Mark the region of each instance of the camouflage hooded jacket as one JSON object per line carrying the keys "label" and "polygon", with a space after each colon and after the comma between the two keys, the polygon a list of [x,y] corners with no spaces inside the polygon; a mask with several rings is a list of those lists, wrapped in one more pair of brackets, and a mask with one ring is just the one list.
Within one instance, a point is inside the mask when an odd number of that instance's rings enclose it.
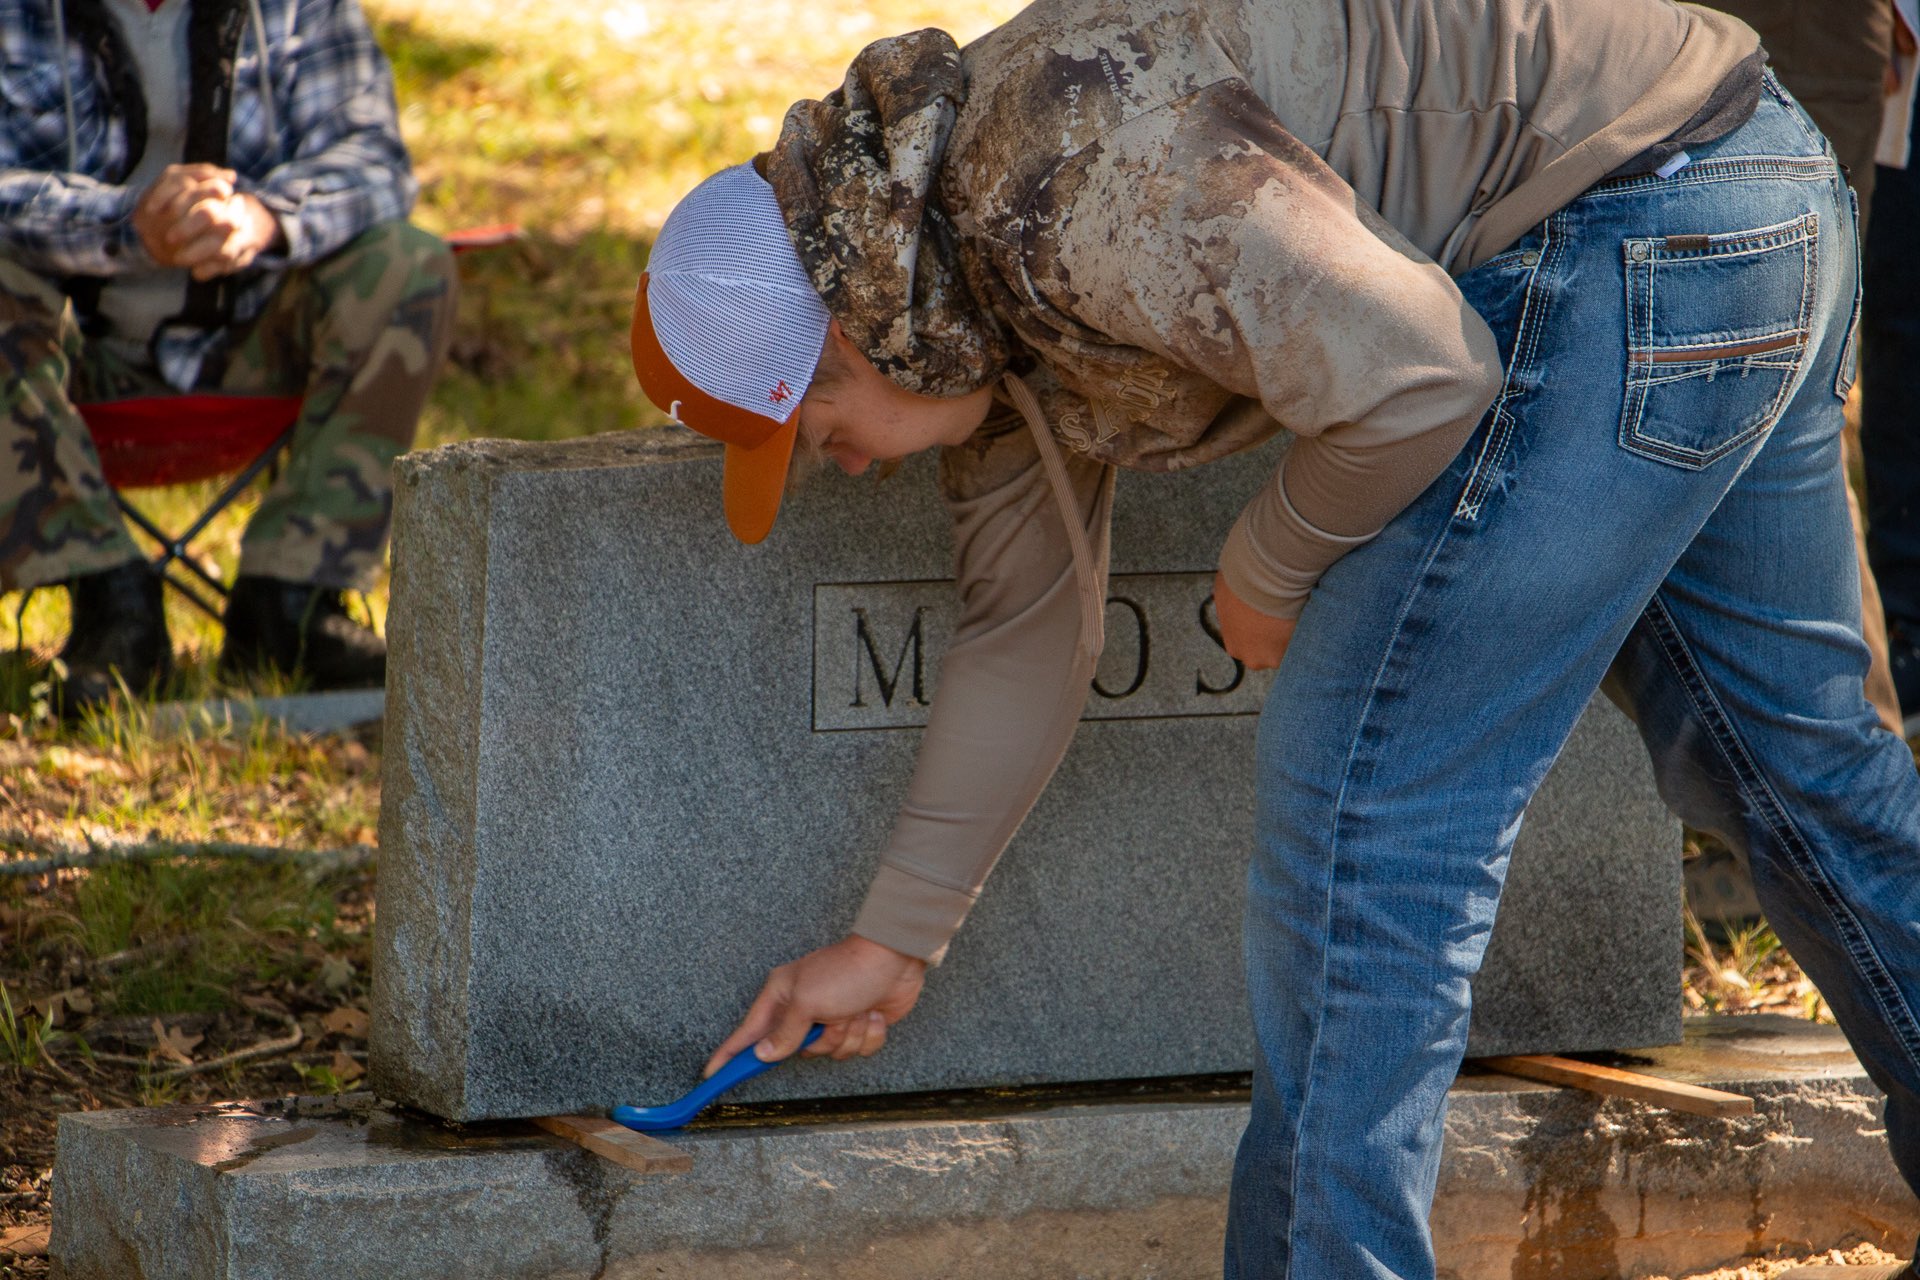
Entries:
{"label": "camouflage hooded jacket", "polygon": [[1284,464],[1228,534],[1220,568],[1240,597],[1274,616],[1294,616],[1331,562],[1376,533],[1446,467],[1497,393],[1503,374],[1495,339],[1452,282],[1584,190],[1689,124],[1758,42],[1736,19],[1663,0],[1492,0],[1468,7],[1439,0],[1041,0],[961,52],[942,31],[921,31],[870,45],[829,98],[794,105],[766,168],[798,252],[829,309],[881,370],[912,391],[952,397],[1016,373],[1039,405],[994,414],[970,442],[944,453],[941,482],[955,519],[963,612],[910,793],[855,931],[910,954],[937,956],[1064,751],[1086,696],[1102,584],[1112,468],[1181,470],[1292,432]]}

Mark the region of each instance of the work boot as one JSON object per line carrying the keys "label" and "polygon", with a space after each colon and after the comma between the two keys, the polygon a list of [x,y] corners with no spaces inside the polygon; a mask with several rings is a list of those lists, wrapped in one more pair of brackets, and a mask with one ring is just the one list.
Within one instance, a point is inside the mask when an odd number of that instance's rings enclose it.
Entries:
{"label": "work boot", "polygon": [[304,677],[315,690],[376,687],[385,683],[386,644],[375,632],[348,617],[342,590],[260,576],[242,575],[233,584],[224,615],[226,637],[220,661],[221,674],[231,676],[266,670]]}
{"label": "work boot", "polygon": [[64,719],[77,719],[86,709],[106,703],[121,680],[135,694],[147,691],[172,672],[172,655],[164,614],[161,579],[146,562],[138,561],[112,569],[76,577],[67,582],[71,605],[71,632],[59,655],[66,676],[54,678],[54,706]]}
{"label": "work boot", "polygon": [[1777,1276],[1774,1280],[1916,1280],[1915,1272],[1911,1264],[1826,1264],[1793,1268]]}

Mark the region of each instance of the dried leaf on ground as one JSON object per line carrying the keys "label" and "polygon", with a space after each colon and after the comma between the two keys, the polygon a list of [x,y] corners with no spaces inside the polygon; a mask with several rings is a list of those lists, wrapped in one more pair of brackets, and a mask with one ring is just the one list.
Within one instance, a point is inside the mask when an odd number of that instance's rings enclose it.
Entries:
{"label": "dried leaf on ground", "polygon": [[63,1015],[67,1011],[83,1015],[91,1013],[94,1007],[92,998],[83,987],[74,987],[37,998],[30,1003],[30,1009],[44,1017],[49,1028],[62,1026]]}
{"label": "dried leaf on ground", "polygon": [[343,989],[353,980],[356,971],[351,961],[339,956],[329,956],[321,964],[318,977],[321,986],[326,990],[335,991]]}
{"label": "dried leaf on ground", "polygon": [[352,1083],[365,1075],[365,1069],[351,1056],[343,1050],[336,1050],[331,1063],[331,1069],[336,1079],[343,1085]]}
{"label": "dried leaf on ground", "polygon": [[153,1053],[159,1057],[183,1066],[192,1064],[191,1051],[205,1039],[201,1034],[188,1034],[180,1027],[167,1027],[156,1017],[151,1024],[155,1040]]}
{"label": "dried leaf on ground", "polygon": [[20,1226],[0,1229],[0,1258],[13,1257],[25,1258],[46,1256],[51,1229],[48,1224],[27,1224]]}
{"label": "dried leaf on ground", "polygon": [[363,1010],[350,1006],[341,1006],[327,1013],[321,1020],[321,1026],[326,1032],[363,1040],[368,1034],[370,1023],[368,1014]]}

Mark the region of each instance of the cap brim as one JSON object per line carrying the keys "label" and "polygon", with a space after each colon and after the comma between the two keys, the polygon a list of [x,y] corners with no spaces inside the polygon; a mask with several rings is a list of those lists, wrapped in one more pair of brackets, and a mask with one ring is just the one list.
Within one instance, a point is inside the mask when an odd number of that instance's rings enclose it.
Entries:
{"label": "cap brim", "polygon": [[683,425],[726,444],[722,497],[728,525],[739,540],[750,545],[763,541],[773,526],[786,486],[799,421],[798,400],[784,422],[746,411],[703,392],[682,375],[661,347],[653,327],[647,296],[648,274],[640,276],[629,337],[635,373],[649,399]]}
{"label": "cap brim", "polygon": [[797,436],[798,418],[797,412],[764,443],[754,448],[726,445],[723,473],[723,502],[727,524],[738,540],[750,545],[762,542],[773,528],[788,482],[791,459]]}

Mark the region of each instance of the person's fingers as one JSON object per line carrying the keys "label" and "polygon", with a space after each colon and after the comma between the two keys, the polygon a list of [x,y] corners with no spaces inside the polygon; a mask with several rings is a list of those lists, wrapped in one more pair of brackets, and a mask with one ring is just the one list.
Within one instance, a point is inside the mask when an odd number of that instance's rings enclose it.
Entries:
{"label": "person's fingers", "polygon": [[863,1048],[861,1050],[861,1056],[871,1056],[884,1047],[888,1036],[888,1025],[886,1019],[877,1010],[869,1015],[870,1024]]}
{"label": "person's fingers", "polygon": [[[833,1061],[843,1061],[855,1051],[864,1038],[864,1015],[840,1025],[843,1031],[832,1049],[825,1055]],[[811,1050],[803,1051],[804,1057],[818,1050],[826,1038],[823,1034],[821,1041],[817,1041]]]}
{"label": "person's fingers", "polygon": [[813,1024],[814,1019],[810,1010],[799,1006],[796,1001],[781,1004],[773,1029],[755,1046],[755,1055],[765,1062],[780,1061],[796,1052]]}
{"label": "person's fingers", "polygon": [[222,229],[212,229],[192,240],[175,248],[172,255],[172,266],[197,270],[204,267],[215,270],[216,274],[223,272],[226,266],[226,252],[230,233]]}
{"label": "person's fingers", "polygon": [[869,1047],[874,1036],[876,1024],[881,1021],[877,1012],[870,1011],[850,1021],[848,1033],[831,1057],[836,1061],[844,1061],[855,1056],[869,1056],[874,1050]]}
{"label": "person's fingers", "polygon": [[176,246],[181,246],[213,232],[230,235],[243,224],[231,198],[209,196],[196,201],[174,221],[167,233],[167,241]]}
{"label": "person's fingers", "polygon": [[182,184],[166,195],[160,212],[165,216],[178,219],[200,204],[223,201],[231,197],[231,187],[218,179],[197,179]]}
{"label": "person's fingers", "polygon": [[229,234],[217,254],[191,269],[195,279],[206,280],[238,272],[245,269],[257,255],[257,250],[248,240],[243,230],[236,229]]}
{"label": "person's fingers", "polygon": [[[841,1024],[844,1031],[828,1055],[835,1061],[843,1061],[858,1053],[865,1040],[868,1019],[866,1014],[861,1014]],[[815,1049],[820,1046],[816,1041]]]}
{"label": "person's fingers", "polygon": [[735,1055],[762,1039],[773,1027],[777,1010],[786,1000],[788,991],[777,970],[764,986],[737,1027],[713,1053],[703,1068],[702,1078],[709,1077]]}
{"label": "person's fingers", "polygon": [[818,1057],[834,1054],[845,1041],[855,1025],[855,1021],[824,1022],[822,1035],[810,1045],[803,1047],[799,1052],[802,1057]]}
{"label": "person's fingers", "polygon": [[232,182],[237,176],[235,170],[207,162],[188,162],[169,166],[163,171],[162,180],[190,180],[221,179]]}
{"label": "person's fingers", "polygon": [[175,224],[169,234],[177,236],[179,223],[202,205],[219,205],[231,199],[233,192],[231,184],[224,179],[207,177],[187,179],[164,189],[156,183],[150,215],[158,222]]}

